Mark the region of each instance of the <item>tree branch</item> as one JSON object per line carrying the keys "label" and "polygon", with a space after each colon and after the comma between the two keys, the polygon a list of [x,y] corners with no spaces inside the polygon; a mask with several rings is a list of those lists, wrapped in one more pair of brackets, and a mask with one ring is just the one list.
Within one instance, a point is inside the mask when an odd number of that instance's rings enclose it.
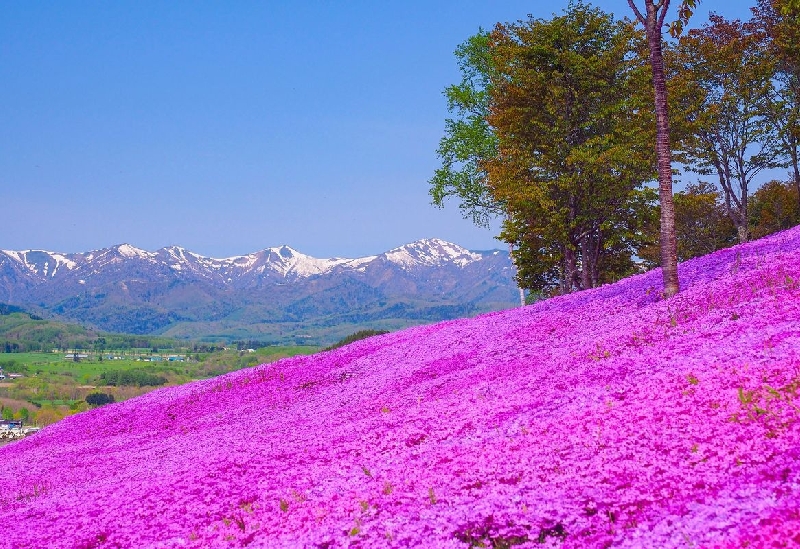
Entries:
{"label": "tree branch", "polygon": [[637,6],[635,5],[634,0],[628,0],[628,4],[632,9],[636,16],[639,21],[646,27],[646,20],[645,18],[639,10]]}
{"label": "tree branch", "polygon": [[661,7],[662,11],[658,17],[658,28],[661,29],[663,28],[665,18],[670,4],[670,0],[662,0],[657,7]]}

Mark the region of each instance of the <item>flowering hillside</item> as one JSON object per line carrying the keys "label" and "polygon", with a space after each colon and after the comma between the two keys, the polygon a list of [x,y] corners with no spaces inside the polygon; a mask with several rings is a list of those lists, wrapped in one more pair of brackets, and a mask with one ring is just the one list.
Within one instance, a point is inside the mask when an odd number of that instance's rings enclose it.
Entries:
{"label": "flowering hillside", "polygon": [[800,228],[681,264],[682,293],[670,300],[659,299],[661,273],[656,271],[604,287],[518,309],[380,336],[314,356],[289,359],[199,383],[166,389],[69,418],[29,438],[0,449],[0,548],[342,547],[685,547],[718,548],[800,546]]}

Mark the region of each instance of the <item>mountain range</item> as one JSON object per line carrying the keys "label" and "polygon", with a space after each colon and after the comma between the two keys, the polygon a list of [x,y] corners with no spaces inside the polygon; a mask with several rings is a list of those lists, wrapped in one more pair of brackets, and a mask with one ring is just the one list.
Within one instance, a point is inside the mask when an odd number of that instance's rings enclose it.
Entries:
{"label": "mountain range", "polygon": [[151,252],[126,244],[84,253],[61,253],[38,250],[14,251],[0,249],[0,301],[21,306],[38,314],[73,321],[107,331],[207,339],[255,339],[266,342],[287,342],[327,343],[360,328],[393,329],[513,307],[519,299],[514,279],[515,270],[507,252],[496,250],[475,252],[439,239],[423,239],[370,257],[317,259],[286,246],[269,248],[246,255],[219,259],[205,257],[175,245]]}

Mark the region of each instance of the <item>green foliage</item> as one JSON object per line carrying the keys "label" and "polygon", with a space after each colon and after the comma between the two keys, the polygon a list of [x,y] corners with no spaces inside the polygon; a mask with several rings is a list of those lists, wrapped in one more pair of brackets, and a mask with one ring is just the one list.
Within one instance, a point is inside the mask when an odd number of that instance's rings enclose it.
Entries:
{"label": "green foliage", "polygon": [[218,376],[229,372],[265,363],[273,362],[291,356],[312,354],[319,351],[319,347],[303,345],[304,346],[269,346],[256,349],[253,353],[246,351],[236,350],[218,351],[205,356],[200,356],[199,364],[192,365],[193,378],[202,378]]}
{"label": "green foliage", "polygon": [[0,353],[9,353],[48,352],[54,349],[64,350],[71,349],[100,350],[106,348],[121,350],[148,348],[175,349],[185,344],[172,339],[156,336],[146,336],[126,334],[112,334],[100,333],[77,324],[41,319],[37,316],[8,309],[8,313],[0,316]]}
{"label": "green foliage", "polygon": [[111,403],[115,402],[114,396],[106,393],[95,392],[90,394],[86,396],[85,402],[92,406],[100,406]]}
{"label": "green foliage", "polygon": [[22,373],[26,370],[25,366],[15,360],[0,360],[0,369],[2,369],[9,372]]}
{"label": "green foliage", "polygon": [[757,6],[752,10],[754,25],[757,31],[763,34],[767,51],[762,61],[774,63],[774,74],[770,81],[771,86],[766,97],[766,117],[776,131],[783,155],[788,157],[793,185],[800,201],[800,2],[796,0],[759,0]]}
{"label": "green foliage", "polygon": [[114,386],[123,385],[143,387],[144,386],[159,386],[167,383],[167,377],[156,375],[143,369],[132,369],[130,370],[120,370],[103,372],[100,376],[100,380],[108,385]]}
{"label": "green foliage", "polygon": [[796,188],[793,184],[776,181],[771,181],[762,186],[752,197],[749,210],[751,233],[754,238],[760,238],[769,234],[790,228],[800,223],[800,202]]}
{"label": "green foliage", "polygon": [[562,16],[497,26],[489,39],[493,71],[488,120],[498,139],[498,155],[482,160],[494,198],[505,205],[507,216],[500,238],[516,246],[515,256],[521,286],[532,290],[567,292],[590,287],[631,274],[637,269],[632,257],[644,241],[643,223],[654,213],[655,192],[642,186],[655,174],[650,88],[642,35],[629,24],[582,3],[571,3]]}
{"label": "green foliage", "polygon": [[477,226],[488,227],[490,220],[503,212],[503,206],[492,194],[487,183],[487,175],[482,164],[486,159],[495,157],[497,153],[497,140],[486,119],[491,88],[492,62],[489,50],[489,33],[481,29],[477,33],[458,46],[455,53],[462,76],[461,83],[447,87],[444,91],[449,111],[454,117],[445,120],[445,135],[440,141],[437,153],[442,163],[430,181],[430,193],[434,205],[442,208],[447,198],[454,197],[460,201],[459,206],[464,217],[471,219]]}
{"label": "green foliage", "polygon": [[388,331],[380,330],[361,330],[344,338],[336,343],[322,350],[327,351],[332,350],[349,344],[359,340],[365,339],[374,336],[389,333]]}
{"label": "green foliage", "polygon": [[19,307],[3,303],[0,303],[0,316],[10,315],[12,313],[19,313],[23,312],[23,309]]}
{"label": "green foliage", "polygon": [[672,54],[673,75],[671,93],[683,96],[684,114],[690,125],[691,131],[680,144],[692,172],[715,175],[722,191],[725,211],[737,228],[739,241],[748,241],[748,203],[752,179],[763,170],[787,165],[775,125],[771,123],[767,108],[775,73],[774,59],[765,53],[765,35],[751,22],[730,21],[712,13],[709,23],[683,36]]}
{"label": "green foliage", "polygon": [[676,38],[680,36],[697,6],[697,0],[683,0],[678,6],[677,19],[668,25],[668,31],[672,37]]}
{"label": "green foliage", "polygon": [[[736,228],[725,211],[721,196],[714,186],[703,181],[695,184],[687,185],[686,190],[674,194],[675,222],[677,238],[677,253],[679,261],[684,261],[714,252],[714,251],[734,245],[738,241]],[[658,245],[658,226],[652,225],[647,228],[650,234],[651,245],[641,249],[639,253],[649,267],[656,267],[660,261]]]}
{"label": "green foliage", "polygon": [[720,193],[711,185],[704,182],[687,186],[686,190],[675,195],[675,213],[678,238],[678,257],[681,262],[692,258],[706,255],[720,249],[732,246],[736,243],[737,235],[736,228],[730,218],[725,211]]}

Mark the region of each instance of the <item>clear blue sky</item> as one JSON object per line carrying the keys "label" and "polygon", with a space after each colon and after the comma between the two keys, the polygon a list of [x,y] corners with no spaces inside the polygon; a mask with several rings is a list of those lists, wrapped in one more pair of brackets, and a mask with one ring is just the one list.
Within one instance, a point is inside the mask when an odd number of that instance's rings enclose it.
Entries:
{"label": "clear blue sky", "polygon": [[[447,113],[441,90],[459,78],[452,50],[481,26],[561,12],[568,2],[441,0],[390,2],[381,0],[222,2],[92,2],[11,0],[0,7],[0,248],[79,252],[126,242],[150,250],[176,243],[206,256],[226,257],[284,244],[318,257],[371,255],[420,238],[439,237],[475,250],[502,247],[491,230],[478,229],[461,217],[456,202],[441,211],[429,205],[428,181],[438,164],[435,153]],[[693,22],[705,22],[709,9],[730,17],[746,17],[753,2],[704,0]],[[625,0],[600,0],[594,4],[621,17],[632,15]]]}

